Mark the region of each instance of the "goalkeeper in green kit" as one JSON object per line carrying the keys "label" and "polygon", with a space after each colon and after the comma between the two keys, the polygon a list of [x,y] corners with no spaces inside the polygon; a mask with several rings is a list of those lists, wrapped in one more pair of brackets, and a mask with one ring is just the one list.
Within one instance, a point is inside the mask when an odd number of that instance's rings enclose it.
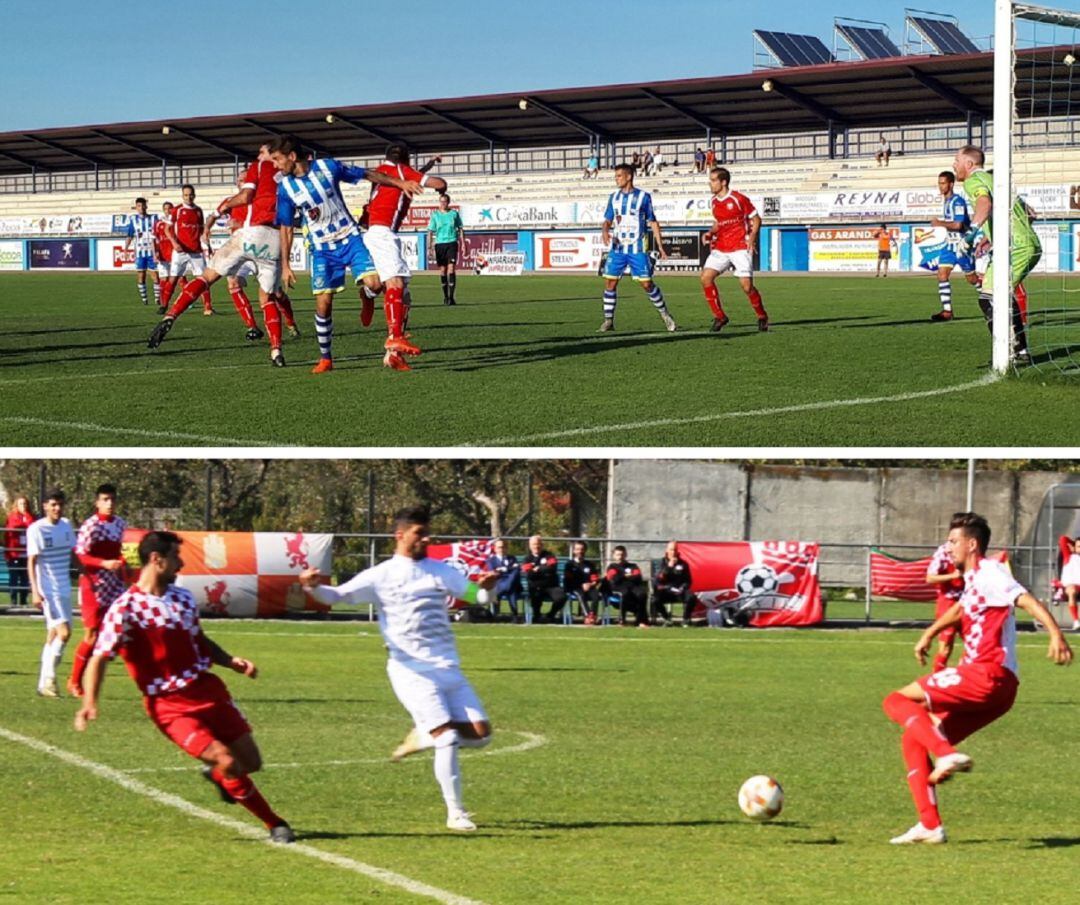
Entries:
{"label": "goalkeeper in green kit", "polygon": [[[993,180],[991,172],[984,169],[985,157],[981,148],[965,144],[957,153],[953,165],[957,180],[961,182],[972,210],[971,225],[965,239],[969,247],[977,230],[981,227],[986,238],[992,242]],[[1011,209],[1011,246],[1010,289],[1015,292],[1016,288],[1036,266],[1042,254],[1041,244],[1031,224],[1028,209],[1022,200],[1017,197]],[[1013,293],[1011,305],[1013,332],[1012,359],[1028,361],[1029,356],[1023,316]],[[992,319],[992,297],[994,274],[994,265],[992,259],[981,287],[978,302],[990,326]]]}

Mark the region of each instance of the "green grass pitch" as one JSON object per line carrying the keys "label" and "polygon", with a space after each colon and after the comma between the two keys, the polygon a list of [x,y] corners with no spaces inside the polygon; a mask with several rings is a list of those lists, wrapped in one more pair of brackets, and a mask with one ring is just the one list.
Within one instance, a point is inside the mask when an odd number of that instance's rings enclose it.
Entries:
{"label": "green grass pitch", "polygon": [[751,310],[733,278],[720,280],[731,323],[720,336],[707,332],[711,318],[694,276],[666,275],[659,279],[681,330],[669,335],[637,285],[621,283],[616,333],[599,335],[601,282],[587,276],[460,277],[457,308],[443,307],[437,277],[422,274],[415,281],[411,331],[424,352],[410,374],[381,367],[382,312],[368,331],[358,325],[358,302],[351,290],[340,297],[335,315],[336,371],[318,377],[308,373],[317,355],[312,323],[313,303],[305,277],[294,295],[304,339],[286,342],[287,369],[270,369],[265,343],[248,344],[223,287],[214,287],[218,317],[203,318],[196,304],[179,322],[158,352],[144,346],[157,314],[139,304],[132,276],[3,274],[0,279],[0,424],[9,446],[504,446],[1070,446],[1078,437],[1074,382],[1041,369],[988,384],[989,339],[971,290],[955,280],[956,321],[930,324],[937,302],[934,278],[835,278],[764,276],[759,282],[774,325],[768,334],[758,334]]}
{"label": "green grass pitch", "polygon": [[[1071,778],[1080,741],[1078,676],[1045,661],[1046,635],[1021,635],[1021,694],[1012,712],[965,744],[977,767],[943,788],[940,799],[950,841],[946,846],[896,849],[886,841],[914,823],[895,726],[880,711],[882,696],[917,676],[910,631],[767,631],[468,626],[456,628],[466,672],[489,709],[497,733],[489,748],[462,755],[465,794],[481,829],[468,837],[448,833],[428,753],[394,766],[386,758],[409,724],[389,689],[378,632],[366,623],[208,623],[207,632],[231,652],[255,659],[263,674],[254,682],[230,673],[225,678],[251,721],[268,767],[257,778],[264,792],[311,847],[386,870],[482,903],[898,903],[924,898],[964,902],[1074,902],[1080,837],[1080,788]],[[0,736],[4,826],[0,855],[0,890],[12,902],[153,902],[231,901],[313,903],[340,901],[423,902],[424,898],[314,858],[260,844],[236,831],[147,799],[76,766]],[[155,730],[143,712],[133,684],[117,663],[109,670],[100,720],[83,736],[70,729],[75,701],[40,699],[33,695],[43,623],[9,616],[0,626],[0,727],[123,771],[147,785],[229,818],[255,823],[245,811],[222,804],[188,759]],[[786,788],[786,808],[772,824],[751,825],[734,801],[741,780],[759,771],[776,776]]]}

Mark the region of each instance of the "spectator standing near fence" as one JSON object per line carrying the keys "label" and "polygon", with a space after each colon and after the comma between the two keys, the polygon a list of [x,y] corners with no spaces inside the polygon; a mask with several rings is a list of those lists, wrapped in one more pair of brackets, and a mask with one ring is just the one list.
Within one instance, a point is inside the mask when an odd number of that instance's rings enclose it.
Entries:
{"label": "spectator standing near fence", "polygon": [[653,604],[654,614],[659,616],[666,624],[670,624],[671,617],[665,606],[666,603],[681,603],[683,607],[682,627],[689,627],[697,601],[691,590],[692,577],[689,564],[680,557],[677,541],[670,541],[666,546],[664,558],[652,579],[653,589]]}
{"label": "spectator standing near fence", "polygon": [[498,576],[492,596],[492,614],[498,616],[499,601],[505,598],[508,603],[513,621],[518,621],[518,602],[523,592],[521,580],[521,568],[516,557],[506,552],[506,542],[500,538],[493,541],[494,553],[486,559],[485,568]]}
{"label": "spectator standing near fence", "polygon": [[70,635],[71,615],[71,566],[76,537],[70,521],[63,516],[66,497],[60,489],[54,489],[48,493],[43,504],[44,516],[31,524],[27,530],[28,571],[33,605],[42,609],[45,618],[47,637],[41,653],[41,664],[37,692],[42,697],[60,698],[56,680],[56,672]]}
{"label": "spectator standing near fence", "polygon": [[559,581],[557,557],[543,546],[543,541],[540,535],[534,535],[528,540],[529,552],[522,562],[522,571],[527,576],[529,601],[534,622],[540,622],[542,606],[545,599],[551,601],[551,609],[546,620],[553,623],[559,618],[566,601],[566,593]]}
{"label": "spectator standing near fence", "polygon": [[717,165],[716,154],[714,148],[708,147],[705,152],[705,162],[704,171],[707,172],[712,170]]}
{"label": "spectator standing near fence", "polygon": [[599,571],[596,564],[586,559],[587,544],[583,541],[575,541],[572,546],[570,559],[564,564],[563,587],[568,596],[575,596],[581,600],[585,613],[584,621],[586,625],[595,625],[599,608]]}
{"label": "spectator standing near fence", "polygon": [[31,512],[28,497],[20,495],[14,499],[6,520],[5,551],[9,580],[9,593],[12,606],[26,606],[29,602],[29,586],[27,568],[27,547],[26,530],[36,519]]}
{"label": "spectator standing near fence", "polygon": [[879,148],[875,156],[876,162],[879,167],[883,166],[888,167],[892,151],[891,146],[884,134],[880,134]]}
{"label": "spectator standing near fence", "polygon": [[700,173],[704,172],[705,166],[705,152],[699,147],[695,149],[694,158],[694,173]]}
{"label": "spectator standing near fence", "polygon": [[620,595],[620,625],[625,625],[627,611],[633,611],[639,628],[649,628],[647,604],[647,590],[640,567],[635,563],[628,560],[625,546],[619,545],[613,549],[613,560],[605,569],[602,589],[606,596]]}
{"label": "spectator standing near fence", "polygon": [[1080,609],[1078,609],[1078,595],[1080,595],[1080,536],[1072,541],[1072,554],[1064,564],[1062,568],[1060,581],[1065,593],[1069,614],[1072,621],[1071,626],[1072,631],[1080,631]]}
{"label": "spectator standing near fence", "polygon": [[657,146],[653,154],[652,163],[654,175],[659,175],[664,165],[664,155],[660,146]]}
{"label": "spectator standing near fence", "polygon": [[432,212],[426,229],[433,235],[436,263],[440,270],[440,276],[444,305],[452,306],[456,304],[456,264],[460,245],[464,244],[463,224],[459,211],[450,209],[450,196],[444,193],[439,196],[438,210]]}

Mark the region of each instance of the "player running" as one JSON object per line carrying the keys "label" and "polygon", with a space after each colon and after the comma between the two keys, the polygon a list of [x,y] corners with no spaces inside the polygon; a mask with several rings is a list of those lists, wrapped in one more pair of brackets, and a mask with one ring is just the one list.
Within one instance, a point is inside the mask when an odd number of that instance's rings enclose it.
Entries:
{"label": "player running", "polygon": [[102,620],[107,610],[126,589],[125,575],[126,565],[122,555],[122,539],[127,526],[125,520],[115,515],[116,486],[105,483],[97,488],[95,498],[95,512],[80,525],[75,546],[75,553],[83,569],[79,582],[79,597],[84,635],[74,654],[72,672],[67,684],[68,693],[79,698],[83,695],[82,678],[97,639]]}
{"label": "player running", "polygon": [[463,805],[458,757],[458,747],[482,747],[490,742],[491,726],[480,700],[462,673],[447,609],[447,598],[462,599],[470,603],[488,603],[487,590],[494,588],[498,575],[494,572],[484,573],[475,584],[452,566],[426,556],[430,538],[430,515],[426,506],[401,509],[395,516],[395,556],[363,572],[336,588],[321,584],[318,569],[305,570],[298,579],[316,601],[326,604],[340,602],[377,604],[380,630],[389,653],[387,671],[394,693],[413,719],[414,727],[392,756],[395,761],[425,748],[434,748],[434,771],[447,807],[447,828],[463,832],[477,829]]}
{"label": "player running", "polygon": [[[277,190],[276,169],[269,157],[268,146],[264,145],[257,158],[248,168],[239,191],[218,204],[215,219],[239,206],[246,209],[244,221],[214,255],[209,268],[189,284],[150,336],[148,346],[155,349],[163,341],[175,322],[200,293],[205,293],[222,276],[234,277],[247,267],[253,268],[259,287],[259,298],[270,346],[270,362],[275,367],[283,367],[281,312],[270,295],[277,290],[282,272],[281,235],[277,227]],[[249,310],[245,312],[242,304],[237,303],[238,311],[248,327],[247,339],[254,341],[261,336]]]}
{"label": "player running", "polygon": [[614,320],[617,303],[617,286],[625,271],[629,267],[632,279],[638,282],[659,314],[667,330],[672,333],[678,328],[667,308],[662,291],[652,278],[652,266],[645,248],[646,235],[651,234],[660,258],[667,259],[660,228],[654,212],[650,193],[634,187],[634,166],[624,163],[615,166],[614,175],[617,190],[609,196],[601,231],[601,243],[608,251],[607,261],[602,275],[605,280],[605,289],[603,295],[603,320],[598,332],[612,332],[615,328]]}
{"label": "player running", "polygon": [[67,497],[58,489],[54,489],[46,496],[43,507],[44,515],[27,528],[27,563],[32,605],[43,610],[47,632],[47,638],[41,654],[41,663],[37,692],[39,696],[55,698],[60,697],[56,681],[56,672],[70,635],[71,613],[71,558],[75,542],[75,535],[70,521],[62,515]]}
{"label": "player running", "polygon": [[85,675],[85,698],[73,725],[82,732],[98,717],[98,698],[107,662],[119,653],[142,694],[145,710],[159,730],[187,753],[207,764],[202,774],[216,785],[224,802],[240,804],[265,824],[273,842],[292,843],[296,838],[288,823],[273,811],[249,776],[261,768],[261,756],[248,723],[233,701],[224,683],[210,671],[213,663],[254,679],[258,668],[251,661],[230,655],[205,635],[200,624],[197,604],[191,592],[173,583],[183,564],[180,554],[181,539],[171,532],[157,531],[147,533],[139,543],[140,573],[136,583],[118,598],[108,610]]}
{"label": "player running", "polygon": [[975,264],[969,244],[966,254],[958,247],[964,245],[964,236],[970,227],[970,213],[966,200],[954,192],[955,178],[953,172],[945,170],[938,175],[938,186],[943,202],[943,211],[941,219],[936,217],[931,220],[931,226],[945,228],[948,232],[947,244],[938,257],[938,287],[941,310],[930,317],[932,322],[945,322],[953,319],[950,275],[954,266],[959,266],[970,285],[977,285],[978,278],[975,273]]}
{"label": "player running", "polygon": [[[926,581],[935,587],[936,596],[935,621],[945,615],[960,598],[964,588],[963,574],[951,556],[948,542],[940,545],[933,554],[927,570]],[[937,654],[934,659],[932,672],[937,672],[947,667],[954,646],[957,630],[956,625],[949,625],[939,633]],[[955,513],[952,520],[964,517],[964,513]]]}
{"label": "player running", "polygon": [[[1013,331],[1011,357],[1015,360],[1029,360],[1024,318],[1015,290],[1039,262],[1042,252],[1041,244],[1031,224],[1029,209],[1022,199],[1016,198],[1011,209],[1010,287],[1012,291],[1011,318]],[[981,229],[988,242],[992,243],[993,180],[992,173],[984,169],[985,158],[983,150],[973,145],[965,145],[957,152],[953,166],[957,179],[963,183],[968,202],[974,206],[969,229],[963,238],[967,249],[972,246],[977,230]],[[994,266],[991,256],[979,294],[979,305],[992,332]]]}
{"label": "player running", "polygon": [[971,771],[973,759],[953,746],[1011,710],[1018,688],[1014,606],[1020,607],[1045,626],[1050,635],[1048,658],[1060,665],[1067,665],[1074,656],[1058,625],[1042,603],[1016,582],[1004,565],[985,557],[992,531],[984,518],[973,513],[959,513],[952,520],[947,544],[955,565],[963,572],[964,586],[960,599],[925,631],[913,649],[919,664],[924,664],[932,640],[946,628],[960,624],[965,652],[958,666],[929,674],[888,695],[882,703],[887,716],[904,728],[901,744],[909,787],[919,815],[919,822],[905,833],[892,839],[891,844],[940,844],[947,840],[938,810],[935,787],[957,773]]}
{"label": "player running", "polygon": [[[155,223],[153,228],[154,248],[154,253],[157,263],[157,270],[158,278],[155,288],[155,299],[158,303],[157,312],[160,316],[166,313],[167,307],[161,303],[161,291],[170,278],[170,270],[172,254],[172,244],[166,236],[166,224],[171,221],[174,205],[167,201],[162,204],[162,215]],[[180,286],[186,286],[187,282],[186,276],[180,276],[179,280]]]}
{"label": "player running", "polygon": [[124,250],[129,250],[134,242],[136,256],[135,261],[138,292],[143,305],[149,305],[146,287],[146,277],[148,270],[152,277],[153,291],[156,305],[161,306],[161,290],[158,271],[154,256],[155,230],[158,220],[156,216],[147,214],[147,199],[140,197],[135,200],[135,214],[128,220]]}
{"label": "player running", "polygon": [[760,293],[753,283],[753,255],[756,250],[762,221],[751,200],[741,193],[730,189],[730,173],[725,167],[714,167],[709,174],[710,189],[713,193],[711,204],[714,223],[704,238],[710,242],[711,250],[703,269],[701,280],[704,295],[714,316],[711,331],[720,332],[730,319],[724,311],[715,279],[730,269],[738,279],[757,317],[758,331],[768,331],[769,321]]}
{"label": "player running", "polygon": [[[195,189],[190,183],[182,186],[183,203],[178,207],[173,207],[164,228],[165,237],[172,247],[168,280],[162,288],[162,304],[167,310],[177,282],[189,269],[195,277],[202,276],[205,269],[205,258],[203,253],[202,238],[204,226],[204,217],[202,209],[194,203]],[[203,314],[209,316],[214,314],[209,290],[202,294]]]}
{"label": "player running", "polygon": [[[311,372],[318,374],[333,370],[332,343],[333,324],[332,317],[333,296],[344,289],[347,267],[357,282],[376,273],[375,267],[355,219],[345,203],[340,186],[343,182],[353,184],[365,179],[375,184],[400,188],[409,198],[422,190],[418,182],[402,180],[378,171],[342,163],[332,158],[310,159],[299,140],[290,136],[279,136],[270,144],[270,157],[283,176],[278,189],[277,212],[282,248],[291,249],[297,211],[303,215],[312,245],[312,286],[316,299],[315,327],[321,358]],[[417,355],[418,350],[406,341],[400,331],[386,340],[385,349]],[[286,288],[295,285],[295,277],[286,256],[283,260],[283,283]],[[372,296],[364,293],[366,316],[361,318],[365,326],[370,324]]]}

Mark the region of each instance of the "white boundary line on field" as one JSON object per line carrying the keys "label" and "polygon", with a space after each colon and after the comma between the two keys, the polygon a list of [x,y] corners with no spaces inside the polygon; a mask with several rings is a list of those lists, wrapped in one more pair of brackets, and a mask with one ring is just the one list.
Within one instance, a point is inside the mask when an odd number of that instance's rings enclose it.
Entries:
{"label": "white boundary line on field", "polygon": [[[543,746],[547,743],[547,738],[543,734],[503,729],[498,732],[523,736],[525,740],[517,744],[503,748],[472,750],[464,747],[460,752],[470,760],[476,757],[495,756],[519,753]],[[361,765],[384,765],[390,763],[386,756],[378,758],[347,759],[307,762],[263,763],[263,769],[291,769]],[[127,775],[164,772],[190,772],[191,766],[171,766],[167,767],[150,767],[128,769],[121,771]]]}
{"label": "white boundary line on field", "polygon": [[997,381],[1001,375],[991,372],[977,380],[946,387],[875,397],[860,397],[740,411],[725,412],[681,418],[670,418],[585,427],[520,436],[494,438],[483,444],[489,446],[514,446],[527,445],[538,441],[585,436],[616,431],[628,431],[646,428],[678,426],[707,423],[733,419],[825,410],[829,409],[908,401],[961,392],[982,387]]}
{"label": "white boundary line on field", "polygon": [[0,423],[82,430],[177,441],[194,441],[209,445],[234,446],[242,447],[287,446],[292,445],[266,440],[254,440],[209,436],[170,431],[159,431],[113,425],[105,425],[83,422],[74,422],[36,418],[25,416],[0,416]]}
{"label": "white boundary line on field", "polygon": [[85,770],[134,793],[187,814],[232,830],[245,837],[265,844],[280,852],[306,856],[405,890],[413,894],[434,899],[447,905],[484,905],[484,903],[437,888],[394,872],[319,849],[305,843],[283,845],[270,842],[263,828],[226,817],[198,806],[178,796],[147,785],[115,769],[34,738],[22,735],[0,726],[1,737]]}

